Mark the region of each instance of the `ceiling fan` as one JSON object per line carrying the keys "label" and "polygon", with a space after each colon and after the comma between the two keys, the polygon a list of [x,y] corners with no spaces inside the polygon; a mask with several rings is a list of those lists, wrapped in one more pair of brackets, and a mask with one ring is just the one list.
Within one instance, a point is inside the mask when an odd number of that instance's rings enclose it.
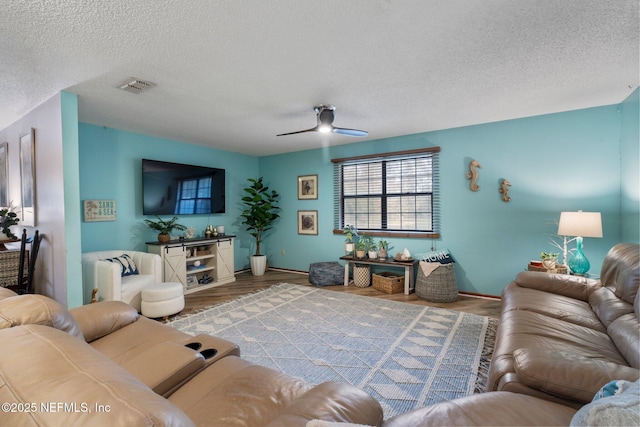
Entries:
{"label": "ceiling fan", "polygon": [[342,128],[333,126],[333,122],[335,117],[335,106],[331,105],[320,104],[313,108],[317,115],[317,126],[304,130],[280,134],[276,136],[282,136],[310,132],[316,132],[327,133],[331,132],[344,135],[356,137],[364,137],[368,135],[367,131],[346,128]]}

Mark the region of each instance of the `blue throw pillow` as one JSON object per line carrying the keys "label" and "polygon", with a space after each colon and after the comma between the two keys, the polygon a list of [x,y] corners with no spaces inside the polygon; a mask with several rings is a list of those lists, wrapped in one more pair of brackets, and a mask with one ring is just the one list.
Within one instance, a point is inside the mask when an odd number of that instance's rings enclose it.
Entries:
{"label": "blue throw pillow", "polygon": [[640,380],[633,382],[622,380],[617,380],[609,383],[602,387],[596,394],[592,402],[582,407],[573,417],[570,424],[572,426],[625,426],[640,425]]}
{"label": "blue throw pillow", "polygon": [[111,262],[120,264],[121,268],[121,276],[123,277],[133,275],[138,275],[139,273],[137,268],[134,262],[131,257],[127,254],[123,254],[122,256],[106,259],[104,260]]}

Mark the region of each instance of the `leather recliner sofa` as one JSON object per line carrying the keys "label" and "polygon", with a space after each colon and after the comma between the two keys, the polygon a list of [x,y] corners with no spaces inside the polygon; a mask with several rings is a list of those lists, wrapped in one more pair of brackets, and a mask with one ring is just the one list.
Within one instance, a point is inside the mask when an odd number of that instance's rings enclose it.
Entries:
{"label": "leather recliner sofa", "polygon": [[68,310],[55,301],[40,295],[18,295],[0,287],[0,399],[4,404],[0,417],[0,425],[24,426],[63,425],[122,425],[187,426],[191,425],[276,427],[303,426],[312,419],[379,425],[382,421],[382,409],[379,403],[365,392],[349,385],[332,382],[311,386],[303,381],[268,368],[252,364],[240,358],[237,346],[231,342],[206,335],[190,336],[158,322],[141,317],[134,308],[122,302],[102,302]]}
{"label": "leather recliner sofa", "polygon": [[[575,276],[535,272],[522,272],[503,290],[501,316],[487,384],[488,392],[430,406],[399,415],[384,422],[383,427],[406,427],[432,425],[463,426],[511,426],[516,425],[569,426],[579,408],[588,409],[596,392],[612,380],[638,381],[640,375],[640,245],[627,243],[622,243],[613,247],[604,259],[599,280]],[[636,402],[635,423],[639,422]]]}
{"label": "leather recliner sofa", "polygon": [[637,244],[624,243],[613,246],[604,259],[599,280],[567,275],[530,272],[522,272],[503,290],[501,317],[490,367],[487,390],[511,391],[534,396],[577,408],[591,401],[595,393],[610,380],[619,379],[634,381],[640,378],[640,299],[638,292],[640,281],[640,250]]}

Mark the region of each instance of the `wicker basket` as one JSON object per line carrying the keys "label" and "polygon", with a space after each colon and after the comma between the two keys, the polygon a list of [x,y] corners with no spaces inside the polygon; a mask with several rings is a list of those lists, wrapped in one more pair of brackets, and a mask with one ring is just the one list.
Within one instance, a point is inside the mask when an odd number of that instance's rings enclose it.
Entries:
{"label": "wicker basket", "polygon": [[[20,255],[20,251],[2,251],[0,254],[0,287],[14,286],[18,285],[18,275]],[[24,271],[26,274],[28,262],[28,253],[25,253],[24,266]]]}
{"label": "wicker basket", "polygon": [[541,267],[530,264],[528,264],[528,270],[531,271],[546,272],[550,273],[567,274],[567,267],[563,265],[556,265],[556,268],[553,270],[546,269],[545,267]]}
{"label": "wicker basket", "polygon": [[370,286],[371,282],[370,267],[369,265],[362,265],[354,264],[353,272],[354,282],[355,286],[363,288]]}
{"label": "wicker basket", "polygon": [[457,283],[453,263],[439,265],[429,276],[425,276],[421,268],[418,268],[418,275],[416,280],[415,291],[419,297],[432,302],[452,302],[456,300],[458,295]]}
{"label": "wicker basket", "polygon": [[391,272],[380,272],[372,275],[373,288],[379,291],[383,292],[387,294],[391,294],[403,292],[404,288],[404,277],[398,275]]}

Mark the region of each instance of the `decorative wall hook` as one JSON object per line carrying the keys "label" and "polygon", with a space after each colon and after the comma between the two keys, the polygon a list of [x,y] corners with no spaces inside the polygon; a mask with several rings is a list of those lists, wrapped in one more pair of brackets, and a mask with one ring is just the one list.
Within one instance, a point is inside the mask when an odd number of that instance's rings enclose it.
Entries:
{"label": "decorative wall hook", "polygon": [[470,190],[475,192],[479,190],[480,187],[476,184],[478,177],[478,173],[477,168],[482,168],[478,161],[476,160],[472,160],[469,164],[469,171],[467,171],[466,175],[467,179],[471,180],[470,185]]}
{"label": "decorative wall hook", "polygon": [[502,200],[505,202],[509,202],[511,199],[508,194],[509,192],[509,188],[511,184],[508,180],[504,179],[503,179],[501,184],[500,187],[499,191],[502,195]]}

